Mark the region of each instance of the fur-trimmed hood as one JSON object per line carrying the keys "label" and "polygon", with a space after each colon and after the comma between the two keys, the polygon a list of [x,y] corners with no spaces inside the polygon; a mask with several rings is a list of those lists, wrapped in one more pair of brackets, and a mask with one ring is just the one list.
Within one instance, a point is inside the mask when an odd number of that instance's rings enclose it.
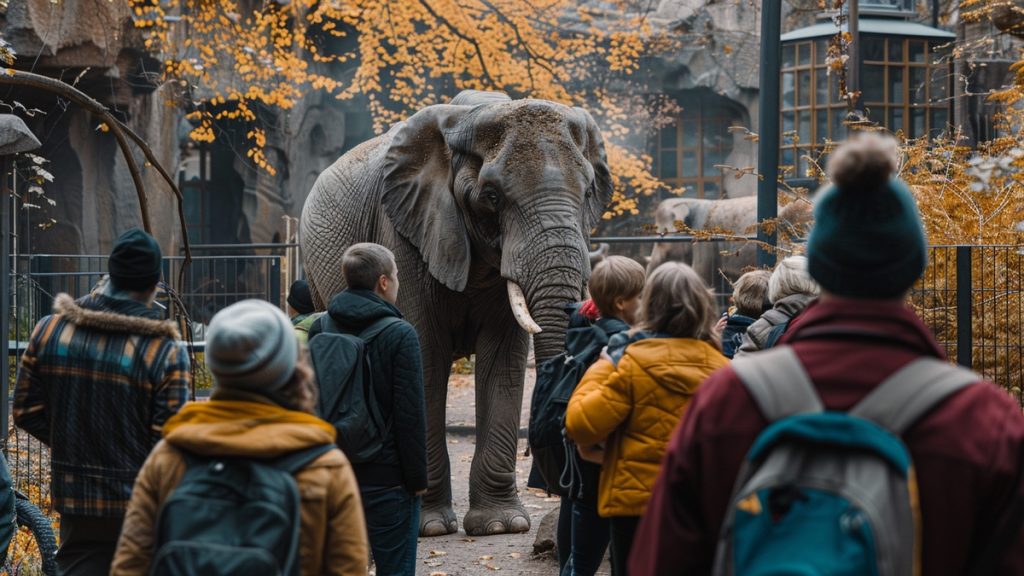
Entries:
{"label": "fur-trimmed hood", "polygon": [[155,311],[138,302],[118,299],[94,292],[76,301],[69,294],[61,293],[56,296],[53,307],[53,312],[74,325],[108,332],[129,333],[145,336],[164,337],[180,341],[181,335],[174,321],[157,319]]}

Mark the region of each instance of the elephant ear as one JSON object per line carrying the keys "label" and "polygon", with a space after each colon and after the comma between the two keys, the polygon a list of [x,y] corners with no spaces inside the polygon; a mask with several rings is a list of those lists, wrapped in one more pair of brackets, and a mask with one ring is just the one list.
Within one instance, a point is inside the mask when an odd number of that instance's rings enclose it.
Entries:
{"label": "elephant ear", "polygon": [[385,156],[383,170],[383,206],[388,217],[398,233],[417,247],[432,276],[454,291],[463,291],[467,283],[471,254],[470,243],[463,217],[454,199],[452,190],[453,174],[450,149],[447,143],[446,130],[454,126],[469,108],[465,106],[437,105],[425,108],[397,126]]}
{"label": "elephant ear", "polygon": [[587,136],[583,152],[593,167],[595,179],[593,189],[589,191],[586,203],[584,208],[586,220],[586,225],[588,230],[598,223],[612,197],[613,185],[606,155],[603,137],[595,121],[589,112],[582,108],[574,108],[581,116],[586,129]]}

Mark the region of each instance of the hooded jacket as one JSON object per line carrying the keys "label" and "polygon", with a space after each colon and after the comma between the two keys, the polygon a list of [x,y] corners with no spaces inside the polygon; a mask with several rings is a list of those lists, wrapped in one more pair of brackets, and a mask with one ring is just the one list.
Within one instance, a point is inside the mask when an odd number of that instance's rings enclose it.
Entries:
{"label": "hooded jacket", "polygon": [[[298,450],[335,442],[334,427],[310,414],[285,409],[251,394],[233,392],[230,397],[248,400],[226,400],[216,393],[211,401],[190,404],[168,421],[163,430],[164,438],[153,450],[137,478],[111,570],[111,576],[147,574],[154,554],[155,528],[161,506],[179,484],[186,468],[181,450],[205,456],[230,456],[260,458],[282,457]],[[334,449],[318,458],[295,474],[301,499],[300,554],[300,573],[304,576],[322,575],[365,575],[368,563],[367,540],[358,488],[349,463],[340,450]]]}
{"label": "hooded jacket", "polygon": [[[353,468],[361,486],[402,486],[408,491],[414,493],[427,487],[426,455],[426,415],[421,354],[418,335],[410,323],[403,321],[387,328],[368,344],[366,353],[370,363],[374,388],[385,420],[390,422],[390,435],[384,441],[384,448],[374,461],[354,464]],[[328,305],[328,313],[340,332],[358,335],[378,319],[390,316],[401,318],[399,310],[372,291],[349,289],[334,296]],[[310,341],[323,331],[323,317],[314,323],[309,333]]]}
{"label": "hooded jacket", "polygon": [[[929,576],[967,575],[998,529],[1005,529],[1015,494],[1020,494],[1024,455],[1024,417],[1018,404],[990,382],[979,382],[955,393],[910,427],[903,436],[915,466],[922,520],[922,573]],[[648,511],[637,532],[629,572],[637,576],[670,574],[711,575],[716,543],[739,470],[751,445],[768,424],[731,367],[713,374],[701,388],[671,442]],[[811,304],[780,339],[780,345],[790,343],[817,389],[826,410],[848,410],[891,374],[918,357],[946,358],[927,327],[901,302],[832,299]],[[1018,530],[990,574],[1024,575],[1024,530]],[[828,331],[835,328],[866,332],[862,337]]]}
{"label": "hooded jacket", "polygon": [[693,395],[707,376],[728,362],[720,352],[706,342],[694,339],[653,337],[630,341],[617,365],[604,358],[598,360],[587,372],[572,396],[567,409],[565,426],[567,435],[580,445],[604,444],[605,453],[599,488],[598,510],[601,516],[639,516],[643,514],[660,467],[662,457],[672,432],[683,415]]}
{"label": "hooded jacket", "polygon": [[765,349],[768,339],[773,328],[781,324],[788,323],[818,297],[806,294],[792,294],[778,300],[774,305],[772,309],[767,311],[747,328],[742,338],[742,344],[735,351],[734,357],[738,357]]}
{"label": "hooded jacket", "polygon": [[163,320],[161,311],[137,301],[116,297],[109,284],[102,282],[88,295],[76,301],[66,294],[57,295],[52,314],[37,323],[21,362],[14,395],[13,415],[16,424],[51,448],[50,463],[54,506],[61,514],[116,518],[124,515],[136,474],[160,436],[161,426],[186,402],[191,378],[189,357],[173,322]]}

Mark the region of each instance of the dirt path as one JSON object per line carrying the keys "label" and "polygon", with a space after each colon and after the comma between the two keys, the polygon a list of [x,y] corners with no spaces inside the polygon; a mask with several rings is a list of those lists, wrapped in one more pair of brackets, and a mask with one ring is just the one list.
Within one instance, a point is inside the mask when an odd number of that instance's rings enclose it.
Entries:
{"label": "dirt path", "polygon": [[[461,521],[468,508],[468,478],[476,439],[468,433],[474,424],[475,402],[472,376],[454,375],[449,387],[447,418],[450,428],[461,432],[448,434],[448,445],[451,462],[454,505],[460,524],[460,531],[453,535],[419,540],[417,574],[425,576],[455,576],[493,574],[497,572],[530,576],[551,576],[557,574],[557,563],[550,553],[537,556],[533,555],[533,544],[542,518],[551,510],[559,507],[559,499],[525,487],[530,468],[530,458],[523,456],[526,448],[526,439],[520,440],[517,461],[517,482],[522,500],[531,517],[531,532],[523,534],[470,538],[462,531]],[[529,400],[533,387],[533,371],[529,370],[527,376],[522,425],[526,425]]]}

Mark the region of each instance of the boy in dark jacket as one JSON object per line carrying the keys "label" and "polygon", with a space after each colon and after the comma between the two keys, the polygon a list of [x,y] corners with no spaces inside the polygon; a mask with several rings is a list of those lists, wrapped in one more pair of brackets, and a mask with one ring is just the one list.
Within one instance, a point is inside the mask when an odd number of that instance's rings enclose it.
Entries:
{"label": "boy in dark jacket", "polygon": [[60,545],[56,559],[62,575],[108,574],[135,477],[160,436],[163,425],[187,400],[190,378],[189,357],[174,323],[163,319],[163,313],[153,303],[163,261],[158,243],[148,234],[135,228],[118,238],[109,259],[109,275],[88,295],[76,301],[66,294],[59,294],[54,301],[54,313],[37,323],[21,361],[13,405],[15,423],[52,449],[50,463],[54,507],[61,514]]}
{"label": "boy in dark jacket", "polygon": [[[578,447],[577,464],[580,474],[570,489],[570,495],[562,499],[559,518],[558,551],[562,576],[593,576],[600,566],[609,542],[610,530],[608,520],[599,516],[597,511],[598,485],[601,467],[599,463],[602,457],[600,450],[593,447]],[[595,267],[589,283],[589,289],[592,300],[572,314],[566,337],[566,351],[574,355],[574,351],[586,349],[591,341],[598,335],[591,326],[595,326],[609,336],[626,332],[636,320],[640,297],[645,281],[644,267],[630,258],[619,256],[610,256]]]}
{"label": "boy in dark jacket", "polygon": [[744,274],[734,283],[733,302],[736,308],[735,313],[728,316],[722,335],[722,343],[723,353],[726,357],[731,359],[742,343],[748,327],[756,321],[765,312],[771,308],[771,303],[768,298],[768,287],[771,274],[768,270],[754,270]]}
{"label": "boy in dark jacket", "polygon": [[[780,345],[790,345],[816,389],[826,410],[847,411],[896,371],[921,357],[946,358],[931,332],[905,303],[906,294],[925,269],[928,245],[911,191],[893,176],[898,159],[895,142],[870,133],[835,150],[828,165],[834,185],[816,194],[815,225],[807,244],[810,275],[821,285],[821,299],[808,307],[781,338]],[[1024,531],[1014,517],[1014,501],[1019,503],[1024,455],[1024,417],[1015,402],[990,382],[979,381],[952,394],[910,427],[902,437],[912,457],[919,495],[922,573],[931,576],[974,574],[1024,574]],[[639,576],[668,574],[711,575],[716,546],[736,478],[747,452],[768,423],[732,368],[726,367],[707,378],[673,437],[631,554],[630,575]],[[979,572],[978,562],[993,562]],[[1002,539],[1000,549],[987,548]]]}
{"label": "boy in dark jacket", "polygon": [[[360,487],[370,545],[378,574],[414,576],[420,511],[420,497],[427,489],[425,405],[421,356],[418,336],[411,324],[401,321],[387,327],[367,344],[367,357],[371,366],[373,387],[384,418],[390,425],[383,449],[371,462],[352,463]],[[357,335],[383,317],[403,317],[395,305],[399,288],[397,264],[391,251],[377,244],[361,243],[350,246],[343,255],[342,272],[348,288],[333,297],[328,306],[328,314],[315,322],[309,333],[310,341],[324,330],[324,322],[333,322],[337,331]]]}

